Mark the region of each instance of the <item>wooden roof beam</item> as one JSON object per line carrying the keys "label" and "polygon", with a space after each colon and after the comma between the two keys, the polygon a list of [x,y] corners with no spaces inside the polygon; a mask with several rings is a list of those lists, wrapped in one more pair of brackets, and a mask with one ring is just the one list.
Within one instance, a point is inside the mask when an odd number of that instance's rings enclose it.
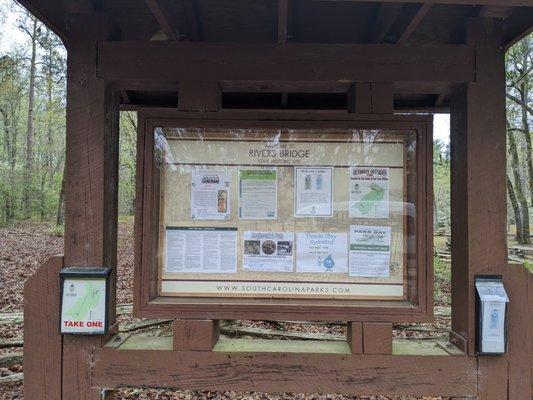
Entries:
{"label": "wooden roof beam", "polygon": [[147,4],[162,30],[165,34],[168,40],[175,41],[179,39],[179,33],[175,27],[171,23],[167,17],[169,15],[161,3],[161,0],[146,0]]}
{"label": "wooden roof beam", "polygon": [[400,35],[397,41],[399,43],[406,43],[417,28],[421,22],[428,13],[432,7],[432,4],[427,4],[419,5],[417,10],[412,18],[403,31]]}
{"label": "wooden roof beam", "polygon": [[63,4],[59,1],[41,0],[17,0],[20,4],[41,21],[59,37],[66,44],[67,35],[66,32],[66,11]]}
{"label": "wooden roof beam", "polygon": [[365,42],[368,43],[381,43],[384,39],[391,26],[399,15],[401,8],[399,7],[394,7],[386,6],[383,4],[376,4],[375,16],[374,20],[372,24],[370,24],[370,28],[366,35]]}
{"label": "wooden roof beam", "polygon": [[[478,5],[485,6],[483,5],[496,6],[508,6],[512,7],[525,6],[533,6],[531,0],[344,0],[342,1],[360,2],[364,1],[370,3],[374,2],[383,3],[409,3],[424,4],[457,5]],[[338,0],[309,0],[312,1],[340,1]]]}
{"label": "wooden roof beam", "polygon": [[280,44],[267,43],[260,44],[162,42],[128,42],[104,41],[98,43],[98,75],[103,78],[114,80],[180,80],[201,81],[207,79],[218,82],[235,80],[246,81],[348,81],[393,82],[403,81],[436,82],[467,82],[475,80],[475,66],[474,47],[466,45],[415,45],[411,46],[389,45],[343,45],[297,44],[292,43]]}
{"label": "wooden roof beam", "polygon": [[278,0],[278,43],[286,43],[287,39],[288,12],[289,6],[289,0]]}
{"label": "wooden roof beam", "polygon": [[183,4],[185,11],[185,15],[187,23],[187,36],[189,40],[194,42],[203,40],[203,35],[202,28],[199,15],[198,6],[197,0],[183,0]]}

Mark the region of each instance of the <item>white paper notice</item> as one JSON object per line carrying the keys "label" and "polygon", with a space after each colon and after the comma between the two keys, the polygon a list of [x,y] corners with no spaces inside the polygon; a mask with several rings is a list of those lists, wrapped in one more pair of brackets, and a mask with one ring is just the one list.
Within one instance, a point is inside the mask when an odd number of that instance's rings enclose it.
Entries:
{"label": "white paper notice", "polygon": [[391,227],[385,226],[350,225],[350,230],[349,265],[349,275],[359,277],[389,277],[390,273],[390,256],[391,234]]}
{"label": "white paper notice", "polygon": [[230,194],[231,178],[229,174],[225,172],[206,170],[192,172],[191,195],[191,218],[197,220],[230,220]]}
{"label": "white paper notice", "polygon": [[294,167],[295,183],[295,206],[294,213],[295,217],[331,217],[333,214],[333,168],[324,168]]}
{"label": "white paper notice", "polygon": [[262,219],[273,220],[277,219],[277,171],[274,167],[267,169],[245,169],[239,170],[239,219]]}
{"label": "white paper notice", "polygon": [[236,273],[237,269],[237,228],[225,228],[181,227],[177,228],[171,227],[166,228],[166,247],[165,272],[170,273]]}
{"label": "white paper notice", "polygon": [[265,271],[288,272],[293,272],[293,263],[294,233],[290,232],[263,232],[245,231],[243,235],[243,269],[251,271]]}
{"label": "white paper notice", "polygon": [[350,187],[349,210],[349,216],[355,218],[389,218],[389,168],[350,167]]}
{"label": "white paper notice", "polygon": [[314,273],[323,273],[327,272],[334,273],[348,273],[348,235],[344,233],[297,233],[297,272]]}

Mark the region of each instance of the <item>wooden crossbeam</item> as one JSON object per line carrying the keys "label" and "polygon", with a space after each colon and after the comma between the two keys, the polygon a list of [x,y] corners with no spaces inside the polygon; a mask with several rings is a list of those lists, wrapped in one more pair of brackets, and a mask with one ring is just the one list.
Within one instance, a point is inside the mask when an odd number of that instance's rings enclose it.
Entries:
{"label": "wooden crossbeam", "polygon": [[291,353],[240,353],[149,350],[117,350],[104,348],[95,351],[93,359],[92,382],[94,386],[112,389],[122,387],[156,387],[188,389],[277,392],[366,394],[370,393],[395,396],[408,395],[422,396],[441,395],[455,397],[475,397],[477,393],[477,361],[476,357],[368,355]]}
{"label": "wooden crossbeam", "polygon": [[432,7],[432,4],[424,4],[418,6],[418,10],[417,10],[412,18],[403,31],[399,36],[397,43],[406,43],[416,29],[424,18],[428,13]]}
{"label": "wooden crossbeam", "polygon": [[146,2],[161,28],[167,37],[168,40],[175,41],[179,39],[179,34],[176,33],[175,29],[167,18],[167,14],[162,7],[160,0],[146,0]]}
{"label": "wooden crossbeam", "polygon": [[[390,3],[406,3],[429,4],[456,5],[480,5],[503,6],[532,6],[531,0],[385,0],[364,0],[366,2],[376,2],[381,3],[385,2]],[[361,2],[362,0],[343,0],[346,1],[357,2]],[[318,1],[340,1],[338,0],[316,0]],[[315,0],[309,0],[314,2]]]}
{"label": "wooden crossbeam", "polygon": [[382,82],[413,81],[418,82],[469,82],[475,79],[474,48],[466,45],[424,45],[420,46],[378,45],[333,45],[288,43],[284,44],[244,44],[165,42],[103,42],[98,44],[98,77],[114,80],[128,80],[141,81],[146,80],[225,81],[355,81]]}
{"label": "wooden crossbeam", "polygon": [[388,7],[382,4],[377,4],[377,10],[374,22],[370,24],[370,28],[366,35],[365,43],[382,43],[385,37],[392,24],[398,16],[401,10],[401,7]]}

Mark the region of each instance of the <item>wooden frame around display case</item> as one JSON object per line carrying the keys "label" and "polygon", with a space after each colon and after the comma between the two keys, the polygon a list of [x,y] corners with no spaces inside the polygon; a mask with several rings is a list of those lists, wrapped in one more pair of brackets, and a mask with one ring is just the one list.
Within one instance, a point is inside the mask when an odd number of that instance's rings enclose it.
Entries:
{"label": "wooden frame around display case", "polygon": [[[138,317],[204,318],[208,319],[335,320],[355,321],[364,320],[396,322],[427,321],[432,318],[433,292],[432,237],[432,118],[427,116],[359,116],[340,114],[321,114],[313,116],[285,113],[281,116],[275,113],[224,112],[211,119],[197,119],[189,113],[163,111],[139,114],[137,172],[136,228],[134,311]],[[413,251],[401,250],[405,261],[402,267],[403,296],[399,297],[322,297],[302,296],[243,295],[189,293],[181,294],[169,293],[162,290],[163,271],[161,258],[162,247],[161,236],[167,226],[160,221],[165,197],[164,185],[154,162],[154,132],[156,128],[166,129],[179,128],[197,128],[201,130],[227,129],[324,131],[329,130],[352,130],[393,132],[398,136],[407,132],[415,138],[416,150],[414,154],[413,173],[404,173],[408,157],[403,156],[403,197],[416,205],[415,218],[403,217],[403,235],[411,234]],[[283,278],[271,280],[266,278],[259,281],[284,283]],[[193,280],[168,278],[186,285]],[[241,282],[247,282],[245,277]]]}

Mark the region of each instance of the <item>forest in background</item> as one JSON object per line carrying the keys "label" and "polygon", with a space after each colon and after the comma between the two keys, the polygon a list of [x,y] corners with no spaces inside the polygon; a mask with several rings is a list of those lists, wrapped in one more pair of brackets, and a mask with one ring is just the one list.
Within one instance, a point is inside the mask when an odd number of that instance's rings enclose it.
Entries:
{"label": "forest in background", "polygon": [[[13,1],[3,1],[0,5],[0,27],[9,13],[17,13],[17,28],[25,39],[21,44],[0,52],[0,226],[9,226],[25,220],[52,221],[61,228],[64,218],[64,182],[66,82],[66,52],[60,40],[42,24]],[[532,92],[533,54],[533,34],[510,48],[507,57],[507,144],[508,156],[507,183],[509,206],[508,230],[520,245],[531,243],[530,222],[531,208],[533,204],[533,168],[531,134],[530,126],[533,122],[533,96]],[[136,114],[131,112],[121,112],[119,214],[133,216],[135,192],[135,168]],[[434,141],[435,229],[441,233],[449,233],[450,219],[450,155],[449,144],[439,140]],[[0,39],[9,33],[0,31]]]}

